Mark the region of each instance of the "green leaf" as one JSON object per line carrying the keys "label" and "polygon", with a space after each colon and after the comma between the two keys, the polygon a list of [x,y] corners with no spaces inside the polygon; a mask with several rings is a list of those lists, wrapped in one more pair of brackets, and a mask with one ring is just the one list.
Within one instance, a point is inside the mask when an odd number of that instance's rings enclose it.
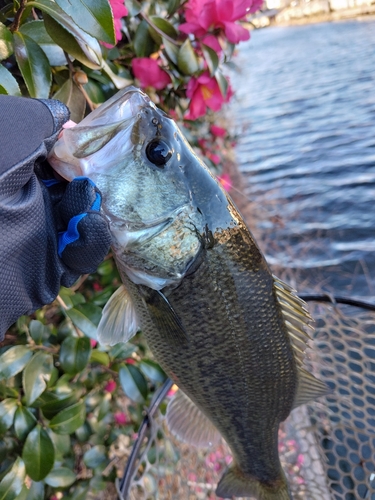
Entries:
{"label": "green leaf", "polygon": [[19,30],[23,34],[28,36],[31,38],[39,45],[46,55],[51,66],[65,66],[67,63],[63,50],[56,44],[48,34],[45,28],[44,21],[40,20],[33,20],[35,21],[28,22],[22,25]]}
{"label": "green leaf", "polygon": [[28,491],[29,491],[25,484],[24,484],[20,493],[17,497],[17,500],[27,500]]}
{"label": "green leaf", "polygon": [[50,420],[61,411],[66,408],[76,403],[79,396],[74,392],[73,394],[67,397],[49,402],[42,406],[41,409],[45,417]]}
{"label": "green leaf", "polygon": [[48,391],[44,391],[30,406],[34,408],[39,408],[50,402],[52,402],[58,400],[59,398],[57,395],[53,393]]}
{"label": "green leaf", "polygon": [[14,52],[20,70],[26,84],[28,90],[31,97],[38,98],[48,98],[52,79],[51,71],[49,62],[44,52],[36,42],[26,35],[24,35],[20,32],[14,32]]}
{"label": "green leaf", "polygon": [[111,395],[107,393],[108,394],[105,394],[99,406],[99,410],[97,418],[98,422],[99,421],[106,417],[107,415],[111,413]]}
{"label": "green leaf", "polygon": [[50,36],[61,48],[70,54],[75,58],[87,66],[94,69],[99,69],[102,64],[102,54],[98,41],[80,28],[73,21],[56,3],[49,0],[34,0],[27,3],[28,6],[37,8],[43,11],[44,15],[44,21],[46,29]]}
{"label": "green leaf", "polygon": [[[19,345],[10,348],[0,356],[0,360],[1,374],[7,379],[11,378],[21,371],[22,371],[32,356],[32,353],[27,346]],[[0,72],[0,78],[1,76],[1,70]]]}
{"label": "green leaf", "polygon": [[72,321],[75,326],[81,330],[84,334],[93,339],[97,341],[97,328],[95,324],[86,316],[82,312],[75,308],[70,309],[65,311],[67,315]]}
{"label": "green leaf", "polygon": [[55,460],[57,461],[62,459],[66,455],[71,453],[71,440],[70,436],[56,434],[50,429],[46,429],[54,445],[55,453]]}
{"label": "green leaf", "polygon": [[129,16],[134,17],[138,15],[141,11],[142,9],[142,5],[140,1],[136,0],[125,0],[125,5],[128,10],[129,14]]}
{"label": "green leaf", "polygon": [[170,17],[171,16],[181,7],[181,0],[170,0],[168,1],[167,12]]}
{"label": "green leaf", "polygon": [[26,474],[25,465],[22,459],[18,457],[15,462],[11,469],[4,477],[0,483],[0,500],[15,500],[21,492],[22,490]]}
{"label": "green leaf", "polygon": [[90,490],[90,486],[84,487],[86,486],[80,485],[79,485],[73,489],[75,490],[70,498],[70,500],[85,500],[88,498],[88,494]]}
{"label": "green leaf", "polygon": [[138,27],[134,37],[133,44],[135,53],[137,57],[147,57],[155,51],[155,45],[153,40],[149,31],[149,27],[148,23],[144,20],[142,20]]}
{"label": "green leaf", "polygon": [[55,456],[54,446],[50,437],[46,431],[39,424],[28,434],[23,450],[22,455],[26,468],[27,474],[35,481],[40,481],[46,477],[53,467]]}
{"label": "green leaf", "polygon": [[13,423],[14,417],[17,407],[17,400],[12,398],[8,398],[3,400],[0,404],[0,434],[4,434],[6,430],[10,428]]}
{"label": "green leaf", "polygon": [[125,393],[129,398],[136,402],[141,403],[145,402],[147,395],[147,383],[143,375],[138,368],[132,365],[122,365],[119,374],[120,382]]}
{"label": "green leaf", "polygon": [[40,351],[32,357],[26,366],[23,372],[23,386],[27,405],[31,405],[44,391],[50,378],[53,366],[53,358],[51,354]]}
{"label": "green leaf", "polygon": [[104,61],[103,64],[103,70],[112,81],[116,87],[117,89],[121,89],[132,84],[133,80],[128,79],[114,73],[114,72],[111,68],[108,63]]}
{"label": "green leaf", "polygon": [[[97,104],[102,103],[106,100],[102,87],[91,79],[89,79],[87,83],[83,86],[85,90],[89,96],[92,102],[96,103]],[[96,302],[93,303],[96,304]]]}
{"label": "green leaf", "polygon": [[[51,16],[44,14],[44,20],[47,32],[48,32],[53,40],[64,50],[76,59],[84,64],[88,67],[94,69],[100,69],[102,65],[102,57],[100,47],[95,39],[86,33],[82,32],[80,38],[71,33],[73,31],[81,31],[78,27],[75,30],[69,29],[64,25],[62,25]],[[30,2],[34,4],[38,2]]]}
{"label": "green leaf", "polygon": [[[79,123],[83,118],[85,113],[86,107],[86,100],[83,94],[73,80],[69,79],[62,85],[62,87],[54,94],[53,98],[61,101],[66,104],[69,109],[71,113],[70,117],[74,122]],[[74,305],[71,303],[71,307]],[[62,296],[65,303],[66,302]]]}
{"label": "green leaf", "polygon": [[45,329],[44,325],[39,321],[37,320],[31,320],[29,326],[29,330],[30,334],[33,339],[37,344],[41,344],[43,339],[43,336]]}
{"label": "green leaf", "polygon": [[13,38],[12,33],[7,29],[5,25],[0,22],[0,61],[5,59],[12,55],[13,51],[13,44],[12,46]]}
{"label": "green leaf", "polygon": [[189,39],[186,39],[179,51],[177,65],[181,72],[185,75],[191,75],[195,73],[199,70],[199,65],[198,60],[193,48]]}
{"label": "green leaf", "polygon": [[158,28],[158,32],[151,26],[149,26],[149,29],[151,36],[157,45],[160,45],[162,42],[162,36],[158,33],[159,30],[166,35],[173,39],[177,39],[178,33],[172,24],[165,19],[157,16],[151,16],[150,19],[153,24]]}
{"label": "green leaf", "polygon": [[82,426],[77,429],[75,433],[78,440],[83,443],[86,443],[90,437],[92,433],[91,427],[90,426],[87,421]]}
{"label": "green leaf", "polygon": [[56,488],[60,488],[67,487],[73,484],[76,480],[76,476],[73,471],[65,467],[59,467],[50,472],[45,479],[45,483],[50,486]]}
{"label": "green leaf", "polygon": [[65,12],[70,16],[79,27],[97,39],[106,42],[115,46],[116,42],[112,13],[110,5],[107,0],[75,0],[74,2],[67,0],[56,0],[56,2],[61,8]]}
{"label": "green leaf", "polygon": [[109,355],[105,352],[100,351],[96,349],[95,349],[91,351],[90,362],[95,362],[105,366],[109,366],[110,362]]}
{"label": "green leaf", "polygon": [[52,369],[50,380],[48,382],[47,387],[49,388],[53,387],[56,383],[59,377],[59,370],[54,366]]}
{"label": "green leaf", "polygon": [[28,493],[26,500],[44,500],[44,484],[41,482],[37,482],[33,481],[29,490]]}
{"label": "green leaf", "polygon": [[205,59],[207,63],[210,74],[212,76],[214,75],[219,65],[219,58],[216,52],[210,47],[204,44],[201,44],[202,51]]}
{"label": "green leaf", "polygon": [[225,98],[227,94],[228,86],[229,86],[228,81],[222,73],[220,70],[216,71],[215,78],[217,82],[222,95]]}
{"label": "green leaf", "polygon": [[10,72],[0,63],[0,94],[12,95],[17,96],[21,96],[21,93],[18,84],[16,80]]}
{"label": "green leaf", "polygon": [[49,426],[55,433],[60,434],[70,434],[83,425],[84,421],[85,421],[86,413],[84,401],[81,401],[65,409],[60,412],[50,421]]}
{"label": "green leaf", "polygon": [[115,345],[110,349],[109,354],[111,358],[118,358],[123,359],[131,357],[133,353],[137,351],[138,349],[137,345],[132,344],[129,342],[125,343],[119,343]]}
{"label": "green leaf", "polygon": [[[70,308],[74,306],[72,299],[72,297],[74,293],[71,289],[61,286],[59,291],[59,295],[64,302],[67,307]],[[56,98],[58,97],[55,96],[59,93],[57,92],[53,97],[53,98],[61,100],[70,108],[66,100],[62,100],[61,97]],[[72,109],[69,110],[72,112]]]}
{"label": "green leaf", "polygon": [[91,352],[91,345],[89,337],[76,337],[68,336],[63,342],[61,346],[59,359],[62,369],[67,373],[74,375],[82,371],[86,366],[89,360]]}
{"label": "green leaf", "polygon": [[97,446],[93,446],[90,450],[86,451],[83,457],[84,462],[87,467],[93,469],[97,467],[106,460],[106,447],[103,445],[95,445]]}
{"label": "green leaf", "polygon": [[35,426],[37,422],[37,420],[27,407],[19,406],[15,412],[14,423],[15,434],[19,440],[24,441],[26,437],[29,433]]}
{"label": "green leaf", "polygon": [[164,47],[164,49],[169,59],[176,65],[177,65],[178,61],[179,47],[172,43],[168,40],[163,37],[162,40]]}
{"label": "green leaf", "polygon": [[154,382],[164,382],[167,377],[165,373],[159,365],[155,362],[151,360],[150,360],[145,359],[140,362],[139,366],[144,375]]}
{"label": "green leaf", "polygon": [[97,326],[99,323],[101,319],[102,315],[102,308],[92,303],[85,303],[77,306],[76,308],[81,312],[88,318],[89,318],[92,323]]}

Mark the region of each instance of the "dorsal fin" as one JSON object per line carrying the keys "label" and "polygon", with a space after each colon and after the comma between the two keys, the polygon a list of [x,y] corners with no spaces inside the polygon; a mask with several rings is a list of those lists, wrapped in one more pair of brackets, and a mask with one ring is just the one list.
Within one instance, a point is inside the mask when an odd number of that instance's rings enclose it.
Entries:
{"label": "dorsal fin", "polygon": [[211,422],[185,394],[179,389],[168,405],[166,415],[168,428],[172,434],[184,442],[200,447],[206,447],[217,444],[221,437],[218,431]]}
{"label": "dorsal fin", "polygon": [[108,301],[103,310],[101,319],[97,329],[98,339],[101,344],[112,345],[122,342],[128,342],[137,332],[139,328],[134,305],[131,297],[125,286],[121,285],[113,294]]}
{"label": "dorsal fin", "polygon": [[298,297],[295,290],[284,282],[273,275],[274,283],[274,288],[276,295],[289,335],[290,340],[295,353],[295,357],[303,362],[305,350],[308,346],[308,341],[310,337],[304,328],[312,328],[311,324],[313,320],[307,309],[306,303]]}
{"label": "dorsal fin", "polygon": [[297,364],[298,376],[298,386],[293,407],[299,406],[326,394],[330,392],[327,386],[303,368],[303,364],[305,357],[305,351],[308,346],[308,342],[311,338],[304,328],[313,329],[312,325],[313,319],[309,313],[305,302],[297,296],[297,291],[275,276],[273,276],[276,295],[287,329]]}

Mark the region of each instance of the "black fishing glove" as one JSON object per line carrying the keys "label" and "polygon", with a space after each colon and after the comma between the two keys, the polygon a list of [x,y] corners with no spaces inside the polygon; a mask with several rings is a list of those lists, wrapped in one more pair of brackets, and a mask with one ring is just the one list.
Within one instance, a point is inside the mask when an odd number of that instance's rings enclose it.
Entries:
{"label": "black fishing glove", "polygon": [[40,100],[0,95],[0,342],[7,328],[22,314],[30,314],[38,308],[53,301],[58,294],[60,285],[70,287],[81,274],[93,272],[108,252],[111,240],[107,222],[100,213],[101,197],[99,191],[91,181],[83,178],[69,183],[57,181],[51,168],[46,161],[47,155],[56,141],[63,124],[69,119],[69,112],[65,105],[55,100]]}

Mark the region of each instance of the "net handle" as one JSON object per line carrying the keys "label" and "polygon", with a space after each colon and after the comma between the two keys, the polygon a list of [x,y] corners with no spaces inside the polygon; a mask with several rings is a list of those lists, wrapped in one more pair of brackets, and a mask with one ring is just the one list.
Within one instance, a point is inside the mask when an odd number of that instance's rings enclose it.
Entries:
{"label": "net handle", "polygon": [[164,383],[155,393],[148,409],[145,410],[146,413],[140,426],[137,437],[133,445],[133,447],[127,463],[120,484],[118,480],[115,482],[119,500],[126,500],[129,492],[132,481],[137,470],[137,459],[139,452],[148,430],[152,426],[153,418],[160,405],[173,385],[174,383],[169,378]]}

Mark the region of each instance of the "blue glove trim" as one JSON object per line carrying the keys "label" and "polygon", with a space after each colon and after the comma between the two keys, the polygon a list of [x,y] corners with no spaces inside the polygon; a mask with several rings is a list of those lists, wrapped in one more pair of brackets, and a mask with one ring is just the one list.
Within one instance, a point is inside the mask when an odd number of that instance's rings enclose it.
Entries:
{"label": "blue glove trim", "polygon": [[[59,233],[58,244],[58,254],[61,259],[62,254],[66,247],[68,245],[78,240],[80,236],[78,229],[78,225],[81,220],[87,215],[87,212],[80,214],[75,216],[71,218],[68,224],[68,229],[64,232]],[[97,191],[95,200],[91,207],[91,211],[100,211],[101,203],[101,196]],[[83,180],[88,180],[91,185],[95,187],[95,185],[90,179],[83,177],[78,177],[74,179]]]}
{"label": "blue glove trim", "polygon": [[91,205],[91,210],[94,211],[100,211],[101,205],[101,196],[97,191],[96,196],[96,198],[92,206]]}
{"label": "blue glove trim", "polygon": [[57,184],[61,182],[56,179],[42,179],[43,184],[48,188],[56,184]]}
{"label": "blue glove trim", "polygon": [[58,254],[61,259],[62,254],[68,244],[70,244],[78,240],[80,236],[79,232],[77,227],[79,222],[87,215],[87,213],[83,213],[73,217],[68,224],[68,228],[65,232],[59,233],[58,248]]}

